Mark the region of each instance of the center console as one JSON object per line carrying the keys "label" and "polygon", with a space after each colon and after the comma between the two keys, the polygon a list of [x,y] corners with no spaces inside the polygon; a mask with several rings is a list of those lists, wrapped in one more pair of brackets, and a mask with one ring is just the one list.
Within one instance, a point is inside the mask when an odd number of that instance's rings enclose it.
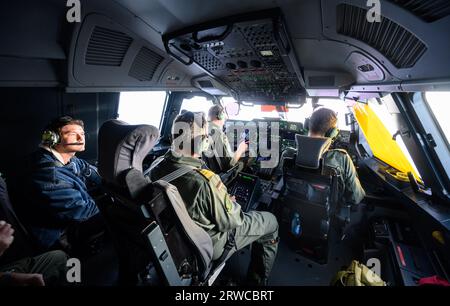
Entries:
{"label": "center console", "polygon": [[256,204],[258,204],[259,196],[261,195],[261,191],[260,180],[258,176],[252,175],[247,173],[239,172],[231,188],[230,194],[235,197],[237,203],[241,205],[243,211],[247,212],[252,209],[256,208]]}

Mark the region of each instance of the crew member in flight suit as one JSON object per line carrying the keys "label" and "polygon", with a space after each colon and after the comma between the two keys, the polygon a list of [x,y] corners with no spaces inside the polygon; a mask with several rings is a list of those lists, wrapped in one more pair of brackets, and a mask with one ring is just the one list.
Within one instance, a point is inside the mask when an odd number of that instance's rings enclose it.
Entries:
{"label": "crew member in flight suit", "polygon": [[[339,170],[340,175],[338,180],[340,203],[359,204],[365,196],[365,192],[358,178],[355,167],[350,157],[346,151],[342,149],[329,149],[323,155],[324,165]],[[316,109],[311,116],[309,124],[309,137],[328,137],[333,138],[337,137],[339,131],[337,127],[337,116],[335,112],[330,109],[324,108]],[[282,169],[284,158],[296,156],[297,150],[293,148],[288,148],[282,155],[281,161],[279,168]]]}
{"label": "crew member in flight suit", "polygon": [[220,171],[225,172],[238,164],[238,168],[237,171],[241,171],[244,167],[244,163],[240,159],[248,148],[248,144],[244,140],[240,142],[236,151],[233,153],[228,139],[223,130],[223,128],[227,119],[227,115],[224,108],[219,104],[218,104],[211,107],[208,112],[208,133],[210,141],[210,150],[214,148],[214,152],[209,152],[210,156],[215,155],[215,158],[220,159],[219,163]]}
{"label": "crew member in flight suit", "polygon": [[186,112],[176,117],[172,129],[173,142],[171,150],[154,162],[151,168],[150,174],[151,180],[155,181],[181,168],[190,168],[189,172],[169,182],[176,186],[186,205],[187,210],[192,219],[210,235],[213,243],[213,260],[223,257],[228,258],[236,251],[252,243],[251,259],[247,276],[250,284],[261,285],[266,284],[276,256],[278,241],[278,224],[274,215],[268,212],[260,211],[251,211],[245,214],[241,209],[240,205],[233,201],[218,175],[207,169],[205,164],[200,158],[202,152],[208,148],[207,123],[203,113]]}

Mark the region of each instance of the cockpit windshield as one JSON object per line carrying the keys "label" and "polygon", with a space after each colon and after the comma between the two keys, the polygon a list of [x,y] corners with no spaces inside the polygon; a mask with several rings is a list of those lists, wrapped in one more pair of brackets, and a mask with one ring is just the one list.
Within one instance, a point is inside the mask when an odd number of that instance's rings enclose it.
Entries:
{"label": "cockpit windshield", "polygon": [[[279,120],[304,123],[306,118],[310,117],[314,109],[318,107],[323,107],[330,108],[338,114],[338,124],[340,130],[350,130],[350,126],[347,126],[345,119],[345,115],[351,112],[346,102],[338,99],[319,98],[314,104],[312,98],[307,98],[306,103],[301,106],[281,105],[256,104],[243,102],[240,105],[238,114],[234,115],[229,115],[229,119],[234,120],[250,121],[256,119],[268,119],[273,118]],[[236,101],[231,97],[224,97],[222,100],[223,106]]]}

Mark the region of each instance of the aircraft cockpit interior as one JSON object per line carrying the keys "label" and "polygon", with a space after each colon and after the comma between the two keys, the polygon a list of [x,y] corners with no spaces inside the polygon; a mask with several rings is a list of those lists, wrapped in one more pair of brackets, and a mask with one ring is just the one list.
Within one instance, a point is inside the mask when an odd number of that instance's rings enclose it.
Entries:
{"label": "aircraft cockpit interior", "polygon": [[[0,112],[0,130],[4,141],[0,153],[0,285],[125,286],[369,286],[450,286],[450,125],[446,116],[450,109],[450,2],[443,0],[296,0],[167,1],[149,0],[18,0],[0,3]],[[56,273],[57,263],[42,270],[26,269],[17,276],[20,259],[56,255],[73,274],[65,273],[58,284],[48,273]]]}

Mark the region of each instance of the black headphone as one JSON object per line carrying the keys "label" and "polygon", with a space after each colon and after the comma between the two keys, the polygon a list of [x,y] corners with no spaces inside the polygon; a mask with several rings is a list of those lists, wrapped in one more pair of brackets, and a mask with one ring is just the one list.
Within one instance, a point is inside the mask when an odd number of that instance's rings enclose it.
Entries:
{"label": "black headphone", "polygon": [[218,116],[216,116],[218,120],[221,120],[225,119],[225,109],[221,106],[220,105],[220,110],[217,115]]}
{"label": "black headphone", "polygon": [[210,108],[208,112],[208,116],[209,120],[222,120],[226,118],[226,113],[225,109],[222,105],[218,104],[216,104]]}
{"label": "black headphone", "polygon": [[[55,119],[46,126],[45,129],[42,134],[41,141],[42,144],[51,147],[61,143],[61,141],[60,128],[74,121],[73,117],[67,116],[62,116],[60,117]],[[81,126],[84,128],[83,124]]]}
{"label": "black headphone", "polygon": [[339,133],[339,129],[337,127],[333,127],[333,128],[328,129],[324,136],[327,137],[331,138],[333,140],[337,137]]}
{"label": "black headphone", "polygon": [[47,129],[43,132],[42,137],[42,144],[52,147],[60,143],[61,139],[60,135],[54,131],[52,130]]}

